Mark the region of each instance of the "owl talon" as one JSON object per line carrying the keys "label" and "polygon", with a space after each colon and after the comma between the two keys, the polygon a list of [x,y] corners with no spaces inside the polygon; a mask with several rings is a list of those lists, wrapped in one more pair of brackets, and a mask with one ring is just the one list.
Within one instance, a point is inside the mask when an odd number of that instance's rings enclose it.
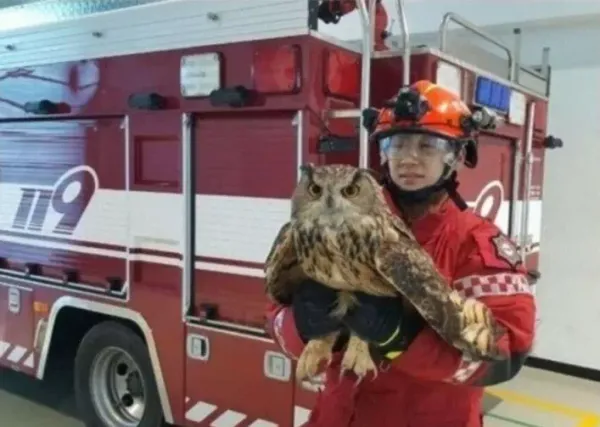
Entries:
{"label": "owl talon", "polygon": [[377,368],[370,354],[368,343],[355,336],[351,336],[341,364],[342,366],[342,372],[349,371],[353,371],[354,373],[359,379],[356,385],[369,373],[372,373],[373,379],[377,377]]}
{"label": "owl talon", "polygon": [[328,366],[331,363],[333,358],[330,346],[329,346],[327,341],[319,340],[312,340],[307,344],[298,360],[296,370],[296,377],[299,382],[316,376],[319,370],[321,364],[324,360]]}

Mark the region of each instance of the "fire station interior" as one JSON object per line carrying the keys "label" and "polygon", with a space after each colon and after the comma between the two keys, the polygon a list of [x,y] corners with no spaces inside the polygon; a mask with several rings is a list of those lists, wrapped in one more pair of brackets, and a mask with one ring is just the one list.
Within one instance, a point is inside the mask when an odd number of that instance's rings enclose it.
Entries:
{"label": "fire station interior", "polygon": [[[251,0],[206,1],[194,0],[82,0],[78,6],[65,0],[0,1],[0,427],[91,427],[91,417],[81,417],[82,407],[93,411],[94,403],[117,392],[126,415],[111,418],[109,405],[97,406],[99,427],[162,427],[139,415],[153,404],[170,425],[225,427],[306,427],[319,381],[284,388],[283,372],[293,366],[264,331],[263,240],[271,241],[279,224],[267,225],[269,216],[280,218],[286,191],[297,181],[297,155],[318,162],[345,162],[364,167],[379,167],[378,149],[370,145],[360,112],[422,76],[458,93],[468,105],[493,114],[497,126],[479,136],[479,168],[461,172],[459,188],[470,208],[497,224],[517,245],[537,305],[535,340],[525,365],[511,380],[486,388],[481,408],[485,427],[600,427],[600,341],[595,326],[600,323],[598,250],[599,182],[600,55],[600,1],[530,2],[435,0]],[[214,91],[199,102],[189,94],[207,84],[213,63],[179,60],[193,45],[135,52],[144,41],[130,42],[134,49],[106,60],[90,42],[70,59],[52,61],[52,55],[68,58],[59,44],[87,34],[88,40],[129,39],[129,34],[154,21],[166,47],[175,36],[164,29],[168,20],[180,19],[183,5],[213,25],[225,27],[230,16],[247,16],[247,23],[234,25],[223,41],[207,36],[209,48],[222,51],[220,67],[241,67],[257,59],[249,53],[256,43],[264,61],[246,79],[267,89],[252,92],[242,85]],[[145,362],[157,390],[151,402],[136,398],[133,390],[150,383],[124,373],[89,386],[89,402],[76,397],[77,351],[89,330],[99,322],[118,318],[115,335],[130,327],[137,332],[127,336],[148,350]],[[77,173],[88,173],[87,180],[97,186],[78,213],[85,228],[95,230],[80,241],[72,235],[49,232],[32,243],[35,219],[49,209],[64,216],[53,197]],[[67,150],[40,160],[34,153],[65,129],[49,127],[37,134],[31,130],[53,116],[82,128],[90,146],[104,138],[132,138],[132,150],[107,142],[105,148],[87,149],[96,164],[71,164],[79,154]],[[62,110],[56,83],[86,87],[90,75],[85,48],[100,65],[94,72],[110,80],[97,93],[97,110]],[[301,14],[300,3],[307,3],[307,32],[293,32],[294,13]],[[136,252],[132,229],[144,230],[147,247]],[[31,210],[29,231],[16,220],[24,208]],[[135,320],[165,315],[178,326]],[[48,93],[48,97],[23,106],[18,103],[35,93]],[[237,190],[235,203],[216,193],[225,187]],[[132,209],[125,199],[150,204],[153,209]],[[45,181],[55,168],[61,168],[62,181]],[[116,369],[126,370],[136,365],[124,356]],[[266,408],[279,395],[288,408]],[[258,31],[272,32],[257,41],[243,38]],[[251,23],[279,13],[281,22]],[[28,57],[35,50],[48,51],[37,63]],[[28,167],[33,181],[17,173],[22,164]],[[33,150],[17,146],[28,138],[36,144]],[[139,156],[143,165],[130,168],[128,161]],[[37,201],[46,192],[50,195],[45,207]],[[310,115],[291,112],[300,104]],[[103,284],[81,284],[99,276]],[[112,111],[114,99],[128,99]],[[212,206],[232,206],[233,214]],[[145,78],[157,87],[141,87]],[[111,155],[121,159],[109,168]],[[51,72],[40,77],[37,66]],[[22,76],[36,76],[23,84]]]}

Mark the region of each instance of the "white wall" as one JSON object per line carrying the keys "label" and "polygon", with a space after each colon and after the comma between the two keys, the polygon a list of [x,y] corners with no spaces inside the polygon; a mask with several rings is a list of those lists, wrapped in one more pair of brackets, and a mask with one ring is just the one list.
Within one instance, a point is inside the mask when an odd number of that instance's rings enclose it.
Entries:
{"label": "white wall", "polygon": [[542,277],[537,287],[539,307],[541,320],[535,352],[535,356],[596,369],[600,369],[600,279],[600,110],[598,102],[600,91],[600,67],[563,69],[556,71],[552,77],[552,91],[549,115],[549,132],[562,137],[565,144],[561,150],[547,151],[543,203],[540,270]]}

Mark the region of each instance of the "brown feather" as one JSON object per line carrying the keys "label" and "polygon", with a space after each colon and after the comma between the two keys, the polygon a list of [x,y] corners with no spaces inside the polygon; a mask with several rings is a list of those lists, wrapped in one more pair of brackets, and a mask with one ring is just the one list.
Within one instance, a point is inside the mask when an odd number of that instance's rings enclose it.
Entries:
{"label": "brown feather", "polygon": [[[464,300],[448,286],[437,270],[433,260],[419,244],[405,223],[391,212],[385,200],[381,186],[369,171],[346,165],[330,165],[321,167],[306,166],[292,198],[292,216],[290,222],[283,226],[275,241],[267,259],[265,269],[268,295],[276,301],[282,302],[289,299],[303,278],[308,277],[340,292],[337,306],[332,315],[341,317],[357,302],[351,293],[359,291],[378,296],[403,296],[442,338],[472,359],[501,357],[494,341],[501,331],[484,304],[474,300]],[[309,343],[298,363],[297,372],[299,380],[316,372],[316,366],[323,359],[331,360],[331,349],[337,333]],[[361,377],[375,368],[368,351],[368,344],[352,334],[341,365],[346,369],[351,369]]]}

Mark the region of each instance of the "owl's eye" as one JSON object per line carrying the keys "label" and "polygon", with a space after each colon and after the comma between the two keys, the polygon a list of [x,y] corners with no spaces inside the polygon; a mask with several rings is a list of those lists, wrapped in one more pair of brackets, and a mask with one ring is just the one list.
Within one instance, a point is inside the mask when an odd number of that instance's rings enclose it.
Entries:
{"label": "owl's eye", "polygon": [[342,191],[343,196],[350,198],[355,197],[359,194],[360,190],[359,186],[355,184],[351,184],[343,188]]}
{"label": "owl's eye", "polygon": [[310,195],[314,197],[316,197],[320,196],[322,192],[322,188],[320,186],[313,183],[312,183],[310,184],[309,184],[307,189]]}

